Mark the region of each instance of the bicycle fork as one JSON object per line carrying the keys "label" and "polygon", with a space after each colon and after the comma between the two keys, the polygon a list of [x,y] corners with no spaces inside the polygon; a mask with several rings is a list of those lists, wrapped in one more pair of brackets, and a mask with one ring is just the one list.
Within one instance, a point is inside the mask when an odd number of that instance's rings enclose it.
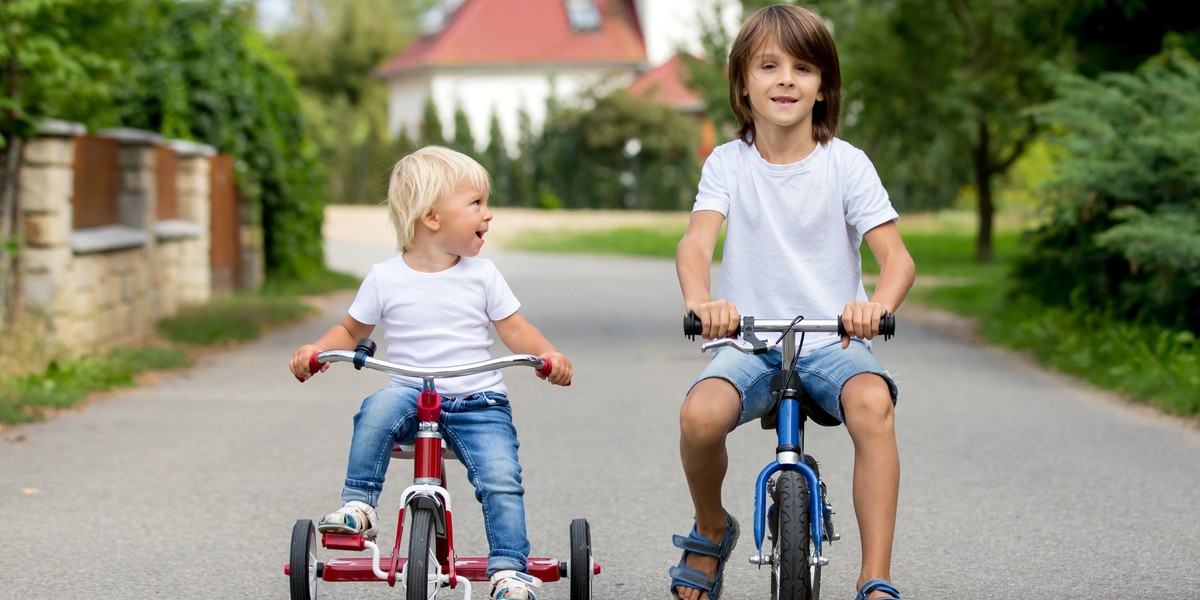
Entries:
{"label": "bicycle fork", "polygon": [[804,476],[808,484],[809,493],[808,498],[809,525],[814,554],[809,559],[810,565],[828,565],[828,558],[822,556],[822,543],[828,530],[830,542],[840,538],[832,531],[832,506],[826,502],[824,486],[814,468],[803,460],[803,436],[806,417],[800,410],[801,393],[794,378],[795,340],[789,334],[783,341],[782,364],[790,366],[781,372],[772,393],[779,394],[778,412],[776,428],[778,439],[776,459],[767,465],[757,477],[755,493],[754,532],[756,548],[756,554],[750,558],[750,562],[759,566],[771,563],[771,558],[763,556],[762,545],[765,534],[769,499],[772,495],[768,489],[772,476],[779,472],[787,470],[799,472]]}

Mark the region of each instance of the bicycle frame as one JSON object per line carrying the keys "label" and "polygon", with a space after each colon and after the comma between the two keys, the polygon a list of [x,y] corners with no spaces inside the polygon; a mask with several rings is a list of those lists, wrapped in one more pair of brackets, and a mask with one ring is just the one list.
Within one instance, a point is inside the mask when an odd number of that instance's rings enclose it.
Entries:
{"label": "bicycle frame", "polygon": [[803,444],[804,424],[807,419],[800,409],[799,390],[788,387],[793,378],[796,348],[794,336],[789,334],[782,341],[782,360],[781,379],[784,383],[779,402],[776,428],[778,441],[775,460],[768,464],[760,473],[756,481],[755,496],[754,531],[757,555],[750,560],[760,566],[766,562],[762,554],[762,545],[765,534],[768,501],[767,486],[771,477],[781,470],[799,471],[808,480],[811,537],[816,554],[809,560],[824,565],[828,559],[821,557],[822,529],[827,517],[819,476],[810,466],[803,462]]}

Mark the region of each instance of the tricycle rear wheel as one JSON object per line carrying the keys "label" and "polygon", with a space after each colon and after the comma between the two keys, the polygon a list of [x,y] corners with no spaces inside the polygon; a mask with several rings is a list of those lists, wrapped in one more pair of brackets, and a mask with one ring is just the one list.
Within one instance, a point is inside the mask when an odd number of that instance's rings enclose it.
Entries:
{"label": "tricycle rear wheel", "polygon": [[568,576],[570,583],[570,600],[591,600],[593,568],[592,561],[590,535],[590,526],[585,518],[575,518],[570,525],[570,540],[571,546],[569,571]]}
{"label": "tricycle rear wheel", "polygon": [[316,543],[315,528],[312,521],[307,519],[301,519],[296,522],[293,528],[291,543],[289,572],[291,600],[315,600],[317,596],[318,566],[316,558]]}

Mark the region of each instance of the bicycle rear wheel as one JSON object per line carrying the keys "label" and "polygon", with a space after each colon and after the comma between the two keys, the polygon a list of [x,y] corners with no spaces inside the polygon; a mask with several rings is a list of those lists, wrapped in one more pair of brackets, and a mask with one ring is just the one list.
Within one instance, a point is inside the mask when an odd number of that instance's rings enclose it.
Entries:
{"label": "bicycle rear wheel", "polygon": [[436,545],[433,509],[428,508],[410,507],[411,520],[409,530],[410,541],[408,559],[405,568],[405,600],[427,600],[433,597],[438,585],[438,563],[436,555]]}
{"label": "bicycle rear wheel", "polygon": [[810,525],[808,480],[800,472],[786,470],[779,473],[774,487],[773,498],[774,505],[769,525],[773,535],[772,560],[772,598],[776,600],[814,600],[819,596],[820,565],[810,565],[809,555],[814,555]]}

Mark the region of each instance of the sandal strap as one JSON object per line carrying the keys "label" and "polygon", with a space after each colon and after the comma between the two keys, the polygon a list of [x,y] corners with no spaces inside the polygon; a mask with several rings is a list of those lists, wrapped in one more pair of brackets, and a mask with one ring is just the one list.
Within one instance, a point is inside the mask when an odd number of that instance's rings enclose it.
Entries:
{"label": "sandal strap", "polygon": [[723,549],[721,544],[718,544],[700,536],[693,530],[688,536],[672,535],[672,541],[674,546],[682,550],[692,553],[718,558],[723,558]]}
{"label": "sandal strap", "polygon": [[864,583],[857,596],[858,600],[866,600],[871,592],[879,591],[890,595],[893,600],[901,600],[899,591],[889,582],[880,578],[871,579]]}
{"label": "sandal strap", "polygon": [[707,592],[711,595],[716,582],[716,578],[711,578],[699,571],[685,566],[674,566],[669,569],[669,575],[672,579],[672,589],[678,584],[681,584]]}

